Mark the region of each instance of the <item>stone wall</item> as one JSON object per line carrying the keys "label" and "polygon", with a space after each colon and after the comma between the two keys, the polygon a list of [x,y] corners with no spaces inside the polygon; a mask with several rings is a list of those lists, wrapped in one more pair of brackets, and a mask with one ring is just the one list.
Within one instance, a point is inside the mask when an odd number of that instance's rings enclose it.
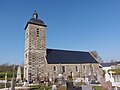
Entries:
{"label": "stone wall", "polygon": [[[89,64],[47,64],[47,69],[46,73],[49,73],[50,77],[57,77],[59,73],[60,74],[62,72],[61,67],[64,66],[65,68],[65,72],[63,72],[64,77],[67,78],[71,73],[71,71],[74,79],[78,77],[83,77],[81,78],[88,77],[92,74],[90,73],[92,73],[96,76],[98,76],[98,73],[100,75],[99,78],[102,74],[101,68],[99,68],[99,64],[94,64],[96,63],[91,64],[87,63]],[[92,69],[94,71],[91,72]],[[55,68],[57,69],[54,69]]]}
{"label": "stone wall", "polygon": [[24,78],[28,79],[27,80],[31,78],[32,79],[38,79],[36,78],[40,75],[43,75],[45,70],[45,66],[46,60],[45,62],[46,50],[46,39],[45,35],[46,37],[45,32],[46,32],[45,27],[37,25],[29,24],[26,30],[25,46],[24,59]]}

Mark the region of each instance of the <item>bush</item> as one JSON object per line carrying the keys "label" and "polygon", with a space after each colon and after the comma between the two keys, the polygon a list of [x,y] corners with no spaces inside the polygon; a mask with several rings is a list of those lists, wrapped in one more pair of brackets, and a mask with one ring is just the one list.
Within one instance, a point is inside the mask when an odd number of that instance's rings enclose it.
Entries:
{"label": "bush", "polygon": [[70,74],[67,78],[67,80],[68,80],[72,81],[73,79],[71,75]]}
{"label": "bush", "polygon": [[111,71],[114,72],[113,75],[120,75],[120,69],[111,69],[107,71]]}
{"label": "bush", "polygon": [[5,73],[0,73],[0,78],[5,78]]}
{"label": "bush", "polygon": [[82,85],[88,85],[84,82],[79,82],[75,83],[76,88],[77,87],[80,87]]}
{"label": "bush", "polygon": [[[12,72],[7,72],[7,78],[12,78],[13,75]],[[0,78],[5,78],[5,72],[1,72],[3,73],[0,73]]]}

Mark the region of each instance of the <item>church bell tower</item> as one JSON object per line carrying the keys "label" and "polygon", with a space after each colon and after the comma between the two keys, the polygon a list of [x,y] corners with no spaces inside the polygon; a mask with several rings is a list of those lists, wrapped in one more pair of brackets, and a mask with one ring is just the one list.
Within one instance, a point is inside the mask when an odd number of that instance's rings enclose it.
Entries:
{"label": "church bell tower", "polygon": [[24,77],[26,80],[33,79],[37,79],[38,76],[44,76],[46,68],[46,58],[45,60],[46,54],[46,27],[47,27],[42,20],[38,19],[38,15],[36,11],[33,14],[33,18],[30,19],[27,23],[25,29],[25,42],[24,57]]}

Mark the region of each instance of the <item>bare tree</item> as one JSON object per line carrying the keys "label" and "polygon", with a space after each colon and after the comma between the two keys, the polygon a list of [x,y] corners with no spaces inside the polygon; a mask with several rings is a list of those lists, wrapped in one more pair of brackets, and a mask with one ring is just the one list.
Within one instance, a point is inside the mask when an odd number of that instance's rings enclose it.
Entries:
{"label": "bare tree", "polygon": [[98,55],[97,51],[92,51],[90,52],[94,57],[95,58],[97,59],[99,63],[103,63],[103,61],[101,57],[101,56]]}

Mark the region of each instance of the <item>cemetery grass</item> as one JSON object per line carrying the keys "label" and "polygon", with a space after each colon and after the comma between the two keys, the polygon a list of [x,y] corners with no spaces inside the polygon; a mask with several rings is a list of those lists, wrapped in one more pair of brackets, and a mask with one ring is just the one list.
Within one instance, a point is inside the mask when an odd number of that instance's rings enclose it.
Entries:
{"label": "cemetery grass", "polygon": [[[12,78],[7,78],[7,81],[11,81]],[[5,78],[0,78],[0,80],[5,80]]]}
{"label": "cemetery grass", "polygon": [[103,90],[102,86],[93,86],[93,89],[98,90]]}
{"label": "cemetery grass", "polygon": [[[5,84],[4,83],[0,83],[0,89],[5,88]],[[10,83],[7,83],[6,87],[9,88],[10,88]]]}
{"label": "cemetery grass", "polygon": [[[34,85],[36,86],[32,86],[31,85],[30,90],[44,90],[44,85]],[[52,90],[52,86],[46,86],[46,90]]]}
{"label": "cemetery grass", "polygon": [[[42,84],[43,85],[38,85],[32,86],[31,85],[30,90],[44,90],[44,85]],[[58,89],[56,90],[66,90],[64,86],[60,86],[56,88]],[[46,86],[46,90],[52,90],[52,86]]]}
{"label": "cemetery grass", "polygon": [[[93,86],[93,89],[98,90],[104,90],[102,86]],[[120,87],[118,87],[118,90],[120,90]],[[112,88],[114,88],[113,86]]]}

